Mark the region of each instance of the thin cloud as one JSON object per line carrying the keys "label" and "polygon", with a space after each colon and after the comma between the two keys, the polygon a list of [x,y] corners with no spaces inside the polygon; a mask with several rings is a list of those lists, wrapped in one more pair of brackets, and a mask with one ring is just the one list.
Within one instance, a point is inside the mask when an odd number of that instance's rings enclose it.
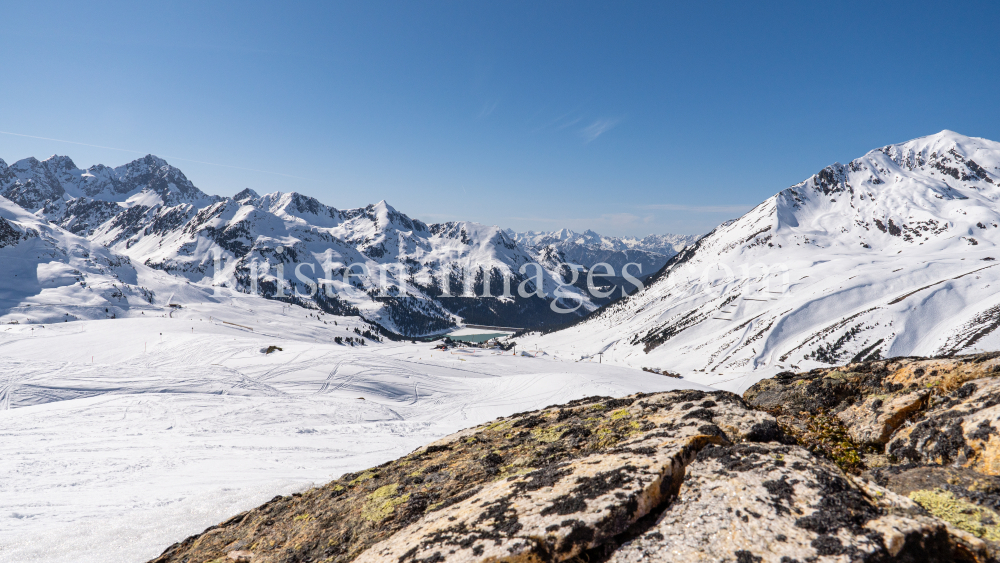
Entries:
{"label": "thin cloud", "polygon": [[620,119],[612,119],[599,119],[590,125],[584,128],[581,133],[587,143],[589,143],[595,140],[600,136],[615,127],[620,123]]}
{"label": "thin cloud", "polygon": [[478,113],[477,119],[482,119],[487,117],[495,111],[498,106],[499,102],[497,101],[490,102],[484,103],[482,110]]}
{"label": "thin cloud", "polygon": [[750,205],[711,206],[694,206],[671,204],[651,204],[643,206],[644,209],[675,211],[682,211],[702,213],[745,213],[754,207]]}
{"label": "thin cloud", "polygon": [[[577,123],[582,120],[582,117],[574,115],[582,110],[583,106],[581,105],[573,109],[560,115],[533,129],[531,132],[536,133],[548,129],[562,130]],[[542,109],[529,119],[529,123],[544,111]]]}

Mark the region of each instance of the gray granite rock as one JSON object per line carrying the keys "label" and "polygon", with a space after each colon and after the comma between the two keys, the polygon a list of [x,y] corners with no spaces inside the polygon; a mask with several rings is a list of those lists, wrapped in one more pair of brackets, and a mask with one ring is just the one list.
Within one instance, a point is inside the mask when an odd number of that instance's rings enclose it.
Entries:
{"label": "gray granite rock", "polygon": [[688,468],[680,493],[650,530],[619,548],[610,559],[612,563],[714,561],[789,563],[793,562],[906,561],[987,561],[984,542],[927,516],[919,506],[872,483],[857,484],[830,462],[818,458],[801,447],[772,444],[745,444],[702,449]]}

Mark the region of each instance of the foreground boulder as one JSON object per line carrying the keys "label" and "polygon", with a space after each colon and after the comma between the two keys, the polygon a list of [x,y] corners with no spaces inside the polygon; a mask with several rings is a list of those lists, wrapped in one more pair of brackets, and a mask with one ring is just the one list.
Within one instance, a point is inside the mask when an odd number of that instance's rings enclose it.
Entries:
{"label": "foreground boulder", "polygon": [[929,514],[983,541],[994,554],[1000,546],[1000,382],[1000,352],[974,355],[936,358],[895,358],[797,374],[785,373],[753,385],[743,396],[751,406],[775,415],[782,429],[814,452],[835,461],[843,470],[858,474],[919,505]]}
{"label": "foreground boulder", "polygon": [[771,414],[749,408],[742,398],[727,392],[678,391],[621,398],[592,398],[504,418],[449,436],[400,459],[290,497],[281,497],[168,548],[155,562],[214,563],[232,560],[232,553],[257,562],[359,562],[642,561],[991,561],[990,544],[974,534],[936,518],[918,504],[871,481],[849,476],[837,465],[796,444]]}
{"label": "foreground boulder", "polygon": [[[971,435],[983,436],[986,426],[976,435],[977,426],[969,431],[961,446],[949,446],[940,434],[957,437],[955,424],[945,423],[960,410],[967,414],[983,411],[997,392],[993,387],[983,389],[984,382],[1000,374],[1000,352],[947,358],[902,358],[860,363],[796,374],[786,372],[757,383],[743,394],[751,407],[773,414],[785,429],[814,451],[835,460],[842,468],[855,471],[890,463],[887,454],[928,461],[928,454],[938,463],[948,463],[961,454],[967,443],[974,449],[967,452],[981,464],[990,464],[995,455],[988,440],[971,443]],[[915,449],[898,442],[904,438],[899,431],[926,417],[937,418],[936,422],[925,423],[913,437]],[[957,410],[952,409],[967,399],[972,400]],[[978,425],[983,421],[978,418],[968,424]],[[932,415],[939,411],[943,417]]]}
{"label": "foreground boulder", "polygon": [[617,563],[691,561],[770,561],[783,563],[794,561],[973,561],[989,559],[985,542],[955,530],[941,520],[928,517],[916,504],[870,484],[857,485],[828,461],[818,459],[803,448],[769,444],[740,445],[704,448],[689,467],[678,497],[648,531],[618,549],[610,560]]}

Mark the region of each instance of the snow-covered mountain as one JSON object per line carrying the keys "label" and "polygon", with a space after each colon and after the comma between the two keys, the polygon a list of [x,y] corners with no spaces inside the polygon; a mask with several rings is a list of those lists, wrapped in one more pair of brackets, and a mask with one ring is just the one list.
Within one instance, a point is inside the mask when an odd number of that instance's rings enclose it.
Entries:
{"label": "snow-covered mountain", "polygon": [[647,289],[602,309],[570,329],[529,338],[530,345],[577,358],[603,352],[603,360],[679,371],[702,382],[742,388],[771,372],[892,356],[943,354],[1000,347],[1000,247],[1000,143],[947,132],[877,149],[847,164],[834,163],[803,182],[777,193],[737,220],[725,223],[680,253],[647,282]]}
{"label": "snow-covered mountain", "polygon": [[138,285],[136,271],[128,258],[114,253],[101,245],[70,233],[30,213],[0,196],[0,280],[0,316],[5,324],[25,322],[48,323],[100,318],[114,318],[129,310],[132,306],[151,303],[154,297],[151,291]]}
{"label": "snow-covered mountain", "polygon": [[95,228],[123,210],[136,205],[175,205],[186,203],[200,207],[222,199],[204,193],[193,185],[180,170],[158,157],[148,155],[143,158],[115,168],[97,165],[84,170],[77,167],[69,157],[54,156],[42,161],[32,157],[20,160],[9,166],[0,159],[0,195],[29,210],[77,234],[88,234]]}
{"label": "snow-covered mountain", "polygon": [[623,238],[604,236],[588,229],[581,234],[566,228],[556,231],[529,231],[517,233],[511,230],[507,231],[515,240],[528,248],[538,248],[553,245],[563,248],[578,247],[608,251],[618,251],[637,250],[671,257],[688,245],[694,243],[701,235],[652,234],[643,238],[627,237]]}
{"label": "snow-covered mountain", "polygon": [[[564,279],[569,275],[567,267],[559,265],[564,263],[580,265],[581,276],[578,286],[586,290],[586,282],[583,277],[594,265],[602,263],[611,266],[616,275],[600,280],[608,287],[626,287],[634,289],[622,275],[625,264],[639,264],[630,268],[630,274],[641,280],[648,277],[663,267],[667,261],[685,247],[697,241],[700,235],[650,235],[643,238],[623,238],[603,236],[591,230],[578,233],[568,229],[562,229],[558,231],[544,232],[529,231],[517,233],[511,230],[506,231],[516,242],[530,252],[534,259],[553,271],[562,272]],[[590,296],[595,303],[604,304],[614,299],[613,295],[603,299]],[[596,273],[607,273],[606,267],[597,269]]]}
{"label": "snow-covered mountain", "polygon": [[[296,192],[260,195],[248,189],[231,198],[207,195],[163,159],[150,155],[115,168],[99,165],[81,170],[68,157],[26,158],[8,166],[0,160],[0,195],[36,217],[112,250],[117,255],[195,283],[223,285],[297,303],[307,302],[333,313],[360,315],[396,333],[412,336],[439,332],[460,323],[506,326],[539,326],[561,324],[593,310],[611,298],[598,298],[587,291],[586,272],[591,263],[609,262],[618,273],[626,262],[639,262],[643,269],[631,273],[641,278],[658,269],[674,251],[674,238],[621,239],[563,232],[562,240],[542,243],[545,236],[535,232],[521,243],[511,232],[470,222],[427,224],[407,217],[384,202],[357,209],[339,210]],[[563,261],[583,265],[575,283],[568,283],[571,273]],[[601,279],[601,289],[629,282],[624,278]]]}
{"label": "snow-covered mountain", "polygon": [[[518,297],[518,285],[535,276],[535,269],[519,270],[534,259],[498,228],[467,222],[428,225],[403,215],[383,201],[360,209],[339,210],[297,193],[276,193],[260,196],[249,190],[201,209],[189,204],[150,207],[136,205],[95,229],[92,239],[142,263],[200,283],[218,284],[298,302],[309,301],[334,314],[359,314],[399,334],[416,335],[438,332],[461,322],[508,326],[516,322],[538,325],[564,321],[564,317],[552,310],[551,298],[577,296],[567,307],[572,307],[582,299],[581,314],[596,308],[578,288],[560,288],[552,271],[541,271],[542,287],[547,299]],[[504,274],[510,278],[510,298],[504,298]],[[490,297],[484,297],[485,275],[490,275]],[[216,256],[222,271],[216,274]]]}

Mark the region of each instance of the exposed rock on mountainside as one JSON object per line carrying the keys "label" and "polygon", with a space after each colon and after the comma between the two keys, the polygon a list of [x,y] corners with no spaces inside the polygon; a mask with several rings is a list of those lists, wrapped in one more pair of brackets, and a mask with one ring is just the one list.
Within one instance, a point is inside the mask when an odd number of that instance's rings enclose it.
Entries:
{"label": "exposed rock on mountainside", "polygon": [[998,417],[994,373],[1000,354],[951,358],[910,358],[854,364],[839,369],[782,375],[756,384],[743,399],[729,392],[676,391],[615,399],[597,397],[503,418],[444,438],[400,459],[290,497],[281,497],[168,548],[156,563],[224,560],[229,552],[246,552],[255,562],[602,561],[774,561],[995,561],[1000,533],[1000,472],[993,462],[999,438],[991,425]]}

